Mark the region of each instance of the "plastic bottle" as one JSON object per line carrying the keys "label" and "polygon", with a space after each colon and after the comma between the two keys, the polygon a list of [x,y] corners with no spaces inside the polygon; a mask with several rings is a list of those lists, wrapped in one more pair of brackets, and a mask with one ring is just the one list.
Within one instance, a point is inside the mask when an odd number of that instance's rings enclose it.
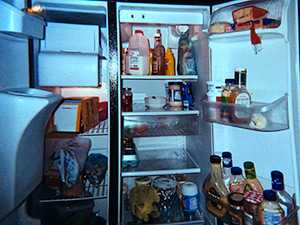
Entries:
{"label": "plastic bottle", "polygon": [[211,171],[210,173],[206,178],[203,185],[203,191],[206,196],[206,203],[208,211],[212,213],[214,215],[219,218],[223,218],[226,215],[228,207],[228,203],[227,199],[228,191],[226,187],[222,178],[221,159],[222,158],[216,155],[212,155],[210,158],[211,167]]}
{"label": "plastic bottle", "polygon": [[277,197],[275,192],[271,190],[265,190],[263,193],[264,200],[259,207],[258,214],[258,220],[260,225],[273,225],[280,224],[280,223],[284,216],[284,212],[277,201]]}
{"label": "plastic bottle", "polygon": [[232,156],[231,152],[222,152],[222,156],[223,160],[222,159],[223,171],[223,180],[228,190],[229,190],[230,179],[231,177],[232,160]]}
{"label": "plastic bottle", "polygon": [[161,42],[161,34],[160,29],[157,29],[155,36],[155,40],[153,52],[152,61],[152,74],[155,75],[164,75],[165,73],[165,49]]}
{"label": "plastic bottle", "polygon": [[169,76],[175,75],[175,59],[171,49],[169,48],[168,47],[165,55],[165,65],[166,63],[165,70],[166,68],[165,73],[165,74]]}
{"label": "plastic bottle", "polygon": [[127,58],[127,62],[126,73],[132,75],[147,75],[149,72],[149,43],[148,39],[144,36],[144,34],[142,30],[135,30],[135,31],[134,35],[130,37],[129,42]]}
{"label": "plastic bottle", "polygon": [[178,51],[177,74],[180,75],[185,75],[184,72],[185,61],[184,58],[185,53],[187,52],[190,47],[189,44],[189,27],[187,26],[178,26],[178,31],[180,34],[180,36],[178,46]]}
{"label": "plastic bottle", "polygon": [[284,216],[286,216],[290,214],[291,212],[295,207],[294,201],[292,197],[284,190],[284,179],[283,174],[279,171],[273,171],[271,172],[272,182],[272,190],[276,192],[279,204],[284,211]]}
{"label": "plastic bottle", "polygon": [[244,167],[246,178],[246,182],[245,191],[243,192],[254,191],[261,193],[263,192],[263,188],[261,184],[258,179],[257,180],[256,173],[254,163],[250,161],[246,161],[245,163],[244,161]]}
{"label": "plastic bottle", "polygon": [[242,169],[239,167],[232,167],[231,169],[231,173],[232,175],[230,179],[230,181],[229,188],[230,192],[235,192],[244,193],[244,189],[245,189],[246,182],[242,174]]}
{"label": "plastic bottle", "polygon": [[188,220],[192,220],[193,219],[193,215],[196,213],[199,208],[199,195],[198,188],[196,184],[192,182],[185,182],[182,186],[182,195],[183,209],[185,216]]}

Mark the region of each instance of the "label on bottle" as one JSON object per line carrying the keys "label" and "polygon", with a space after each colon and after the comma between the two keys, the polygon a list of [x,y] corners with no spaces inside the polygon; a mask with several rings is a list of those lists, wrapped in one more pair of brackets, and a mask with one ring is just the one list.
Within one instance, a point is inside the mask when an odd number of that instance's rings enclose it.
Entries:
{"label": "label on bottle", "polygon": [[152,66],[152,73],[154,74],[158,74],[159,72],[159,66],[158,59],[155,57],[153,57]]}
{"label": "label on bottle", "polygon": [[216,209],[221,210],[223,209],[223,205],[221,204],[220,203],[221,197],[219,193],[213,188],[212,187],[208,189],[207,197],[208,199],[211,203]]}
{"label": "label on bottle", "polygon": [[193,196],[183,196],[183,201],[184,211],[189,212],[195,212],[198,208],[198,202],[197,195]]}
{"label": "label on bottle", "polygon": [[145,60],[145,57],[141,56],[140,57],[139,51],[131,50],[129,53],[129,63],[128,61],[129,67],[129,73],[137,74],[138,72],[139,74],[143,73],[143,69]]}
{"label": "label on bottle", "polygon": [[264,219],[263,224],[266,225],[273,225],[280,224],[281,219],[282,221],[282,217],[281,213],[276,210],[264,209],[263,214],[263,221]]}
{"label": "label on bottle", "polygon": [[[186,75],[195,75],[196,73],[196,67],[194,58],[190,56],[186,56],[188,57],[185,57],[184,73]],[[186,54],[188,54],[187,52]]]}
{"label": "label on bottle", "polygon": [[288,208],[284,203],[283,205],[280,201],[279,204],[283,210],[284,212],[284,216],[287,216],[288,214]]}

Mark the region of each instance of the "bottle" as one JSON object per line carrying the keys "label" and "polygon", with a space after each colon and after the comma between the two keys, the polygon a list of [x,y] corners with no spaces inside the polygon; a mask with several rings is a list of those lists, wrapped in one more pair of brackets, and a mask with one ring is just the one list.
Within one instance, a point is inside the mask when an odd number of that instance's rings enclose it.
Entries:
{"label": "bottle", "polygon": [[197,65],[195,60],[195,56],[192,50],[191,42],[190,44],[189,42],[188,48],[185,52],[183,56],[182,67],[183,65],[183,75],[196,75],[197,73]]}
{"label": "bottle", "polygon": [[127,59],[126,58],[127,64],[126,72],[127,74],[136,75],[147,75],[149,72],[149,43],[148,39],[144,36],[144,34],[142,30],[135,30],[135,31],[134,35],[130,37],[129,41]]}
{"label": "bottle", "polygon": [[244,189],[245,189],[246,182],[242,174],[242,169],[239,167],[232,167],[231,169],[231,173],[232,175],[230,179],[230,181],[229,188],[230,192],[235,192],[244,193]]}
{"label": "bottle", "polygon": [[182,93],[181,88],[182,82],[169,82],[168,85],[168,105],[171,107],[181,108],[183,104],[182,103]]}
{"label": "bottle", "polygon": [[256,173],[254,163],[250,161],[246,161],[245,163],[244,161],[244,167],[246,178],[246,184],[244,192],[253,191],[255,191],[261,193],[263,192],[263,188],[261,184],[258,179],[257,180]]}
{"label": "bottle", "polygon": [[233,90],[234,92],[234,79],[226,79],[225,82],[225,86],[222,91],[222,96],[221,100],[223,104],[221,108],[221,118],[226,121],[229,122],[233,121],[232,120],[232,118],[233,110],[232,105],[227,104],[229,103],[233,103],[231,101]]}
{"label": "bottle", "polygon": [[290,214],[291,212],[295,207],[294,201],[292,197],[284,190],[284,179],[283,174],[279,171],[273,171],[271,172],[272,184],[272,190],[276,192],[278,200],[280,205],[284,211],[284,216],[286,216]]}
{"label": "bottle", "polygon": [[183,82],[181,86],[182,90],[182,100],[184,109],[191,109],[193,105],[193,97],[191,89],[192,84],[189,82]]}
{"label": "bottle", "polygon": [[215,216],[219,218],[223,218],[226,215],[228,206],[228,201],[227,199],[228,191],[226,187],[222,178],[221,161],[221,157],[220,157],[216,155],[211,155],[210,159],[211,167],[211,172],[206,178],[203,184],[203,193],[205,194],[206,198],[206,204],[208,211],[215,215]]}
{"label": "bottle", "polygon": [[222,152],[223,164],[222,162],[223,166],[223,174],[222,172],[223,176],[222,175],[223,179],[223,180],[226,186],[227,190],[229,190],[229,186],[231,174],[232,162],[232,156],[231,152]]}
{"label": "bottle", "polygon": [[152,74],[155,75],[161,75],[165,74],[165,49],[161,42],[161,34],[160,29],[157,29],[155,36],[155,40],[153,52],[152,59]]}
{"label": "bottle", "polygon": [[228,195],[229,208],[229,212],[228,212],[230,219],[231,224],[234,225],[243,225],[244,223],[244,213],[243,211],[244,197],[242,193],[233,192]]}
{"label": "bottle", "polygon": [[122,91],[122,111],[124,112],[128,112],[132,111],[132,101],[133,97],[132,90],[131,88],[123,88]]}
{"label": "bottle", "polygon": [[284,212],[277,201],[277,197],[275,192],[271,190],[265,190],[263,193],[264,200],[259,207],[258,212],[258,221],[260,225],[271,225],[280,224],[280,223],[284,216]]}
{"label": "bottle", "polygon": [[243,204],[244,212],[244,224],[246,225],[250,225],[257,224],[257,220],[258,216],[257,215],[258,209],[263,200],[263,194],[258,192],[253,191],[249,191],[245,193],[244,194],[244,206]]}
{"label": "bottle", "polygon": [[184,182],[182,186],[182,197],[183,209],[185,216],[188,220],[192,220],[193,219],[193,215],[196,213],[199,208],[199,197],[198,188],[196,184],[192,182]]}
{"label": "bottle", "polygon": [[165,74],[169,76],[175,75],[175,59],[171,49],[169,48],[168,47],[165,55],[165,64],[166,62],[165,69],[166,69]]}
{"label": "bottle", "polygon": [[189,47],[189,27],[187,26],[178,26],[178,31],[180,34],[180,36],[178,46],[178,53],[177,74],[180,75],[185,75],[184,70],[185,72],[184,65],[185,67],[184,56],[187,51],[188,51]]}

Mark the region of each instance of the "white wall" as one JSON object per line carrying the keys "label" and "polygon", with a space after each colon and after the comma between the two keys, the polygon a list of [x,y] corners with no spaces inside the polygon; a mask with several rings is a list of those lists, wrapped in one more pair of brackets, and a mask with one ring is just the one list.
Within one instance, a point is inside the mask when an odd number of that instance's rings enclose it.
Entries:
{"label": "white wall", "polygon": [[21,39],[6,35],[0,33],[0,89],[5,88],[18,87],[22,87],[29,86],[29,81],[28,48],[28,41],[25,39]]}

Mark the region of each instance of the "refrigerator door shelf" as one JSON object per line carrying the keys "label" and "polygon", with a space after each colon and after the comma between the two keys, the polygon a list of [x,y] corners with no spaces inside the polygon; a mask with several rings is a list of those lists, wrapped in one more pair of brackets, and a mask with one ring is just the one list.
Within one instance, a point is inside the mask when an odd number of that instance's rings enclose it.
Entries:
{"label": "refrigerator door shelf", "polygon": [[288,98],[287,94],[282,97],[276,100],[271,103],[263,103],[253,102],[249,107],[240,105],[232,104],[227,104],[219,102],[209,102],[206,100],[202,100],[203,118],[204,120],[210,122],[248,129],[265,132],[279,131],[289,129],[288,110]]}

